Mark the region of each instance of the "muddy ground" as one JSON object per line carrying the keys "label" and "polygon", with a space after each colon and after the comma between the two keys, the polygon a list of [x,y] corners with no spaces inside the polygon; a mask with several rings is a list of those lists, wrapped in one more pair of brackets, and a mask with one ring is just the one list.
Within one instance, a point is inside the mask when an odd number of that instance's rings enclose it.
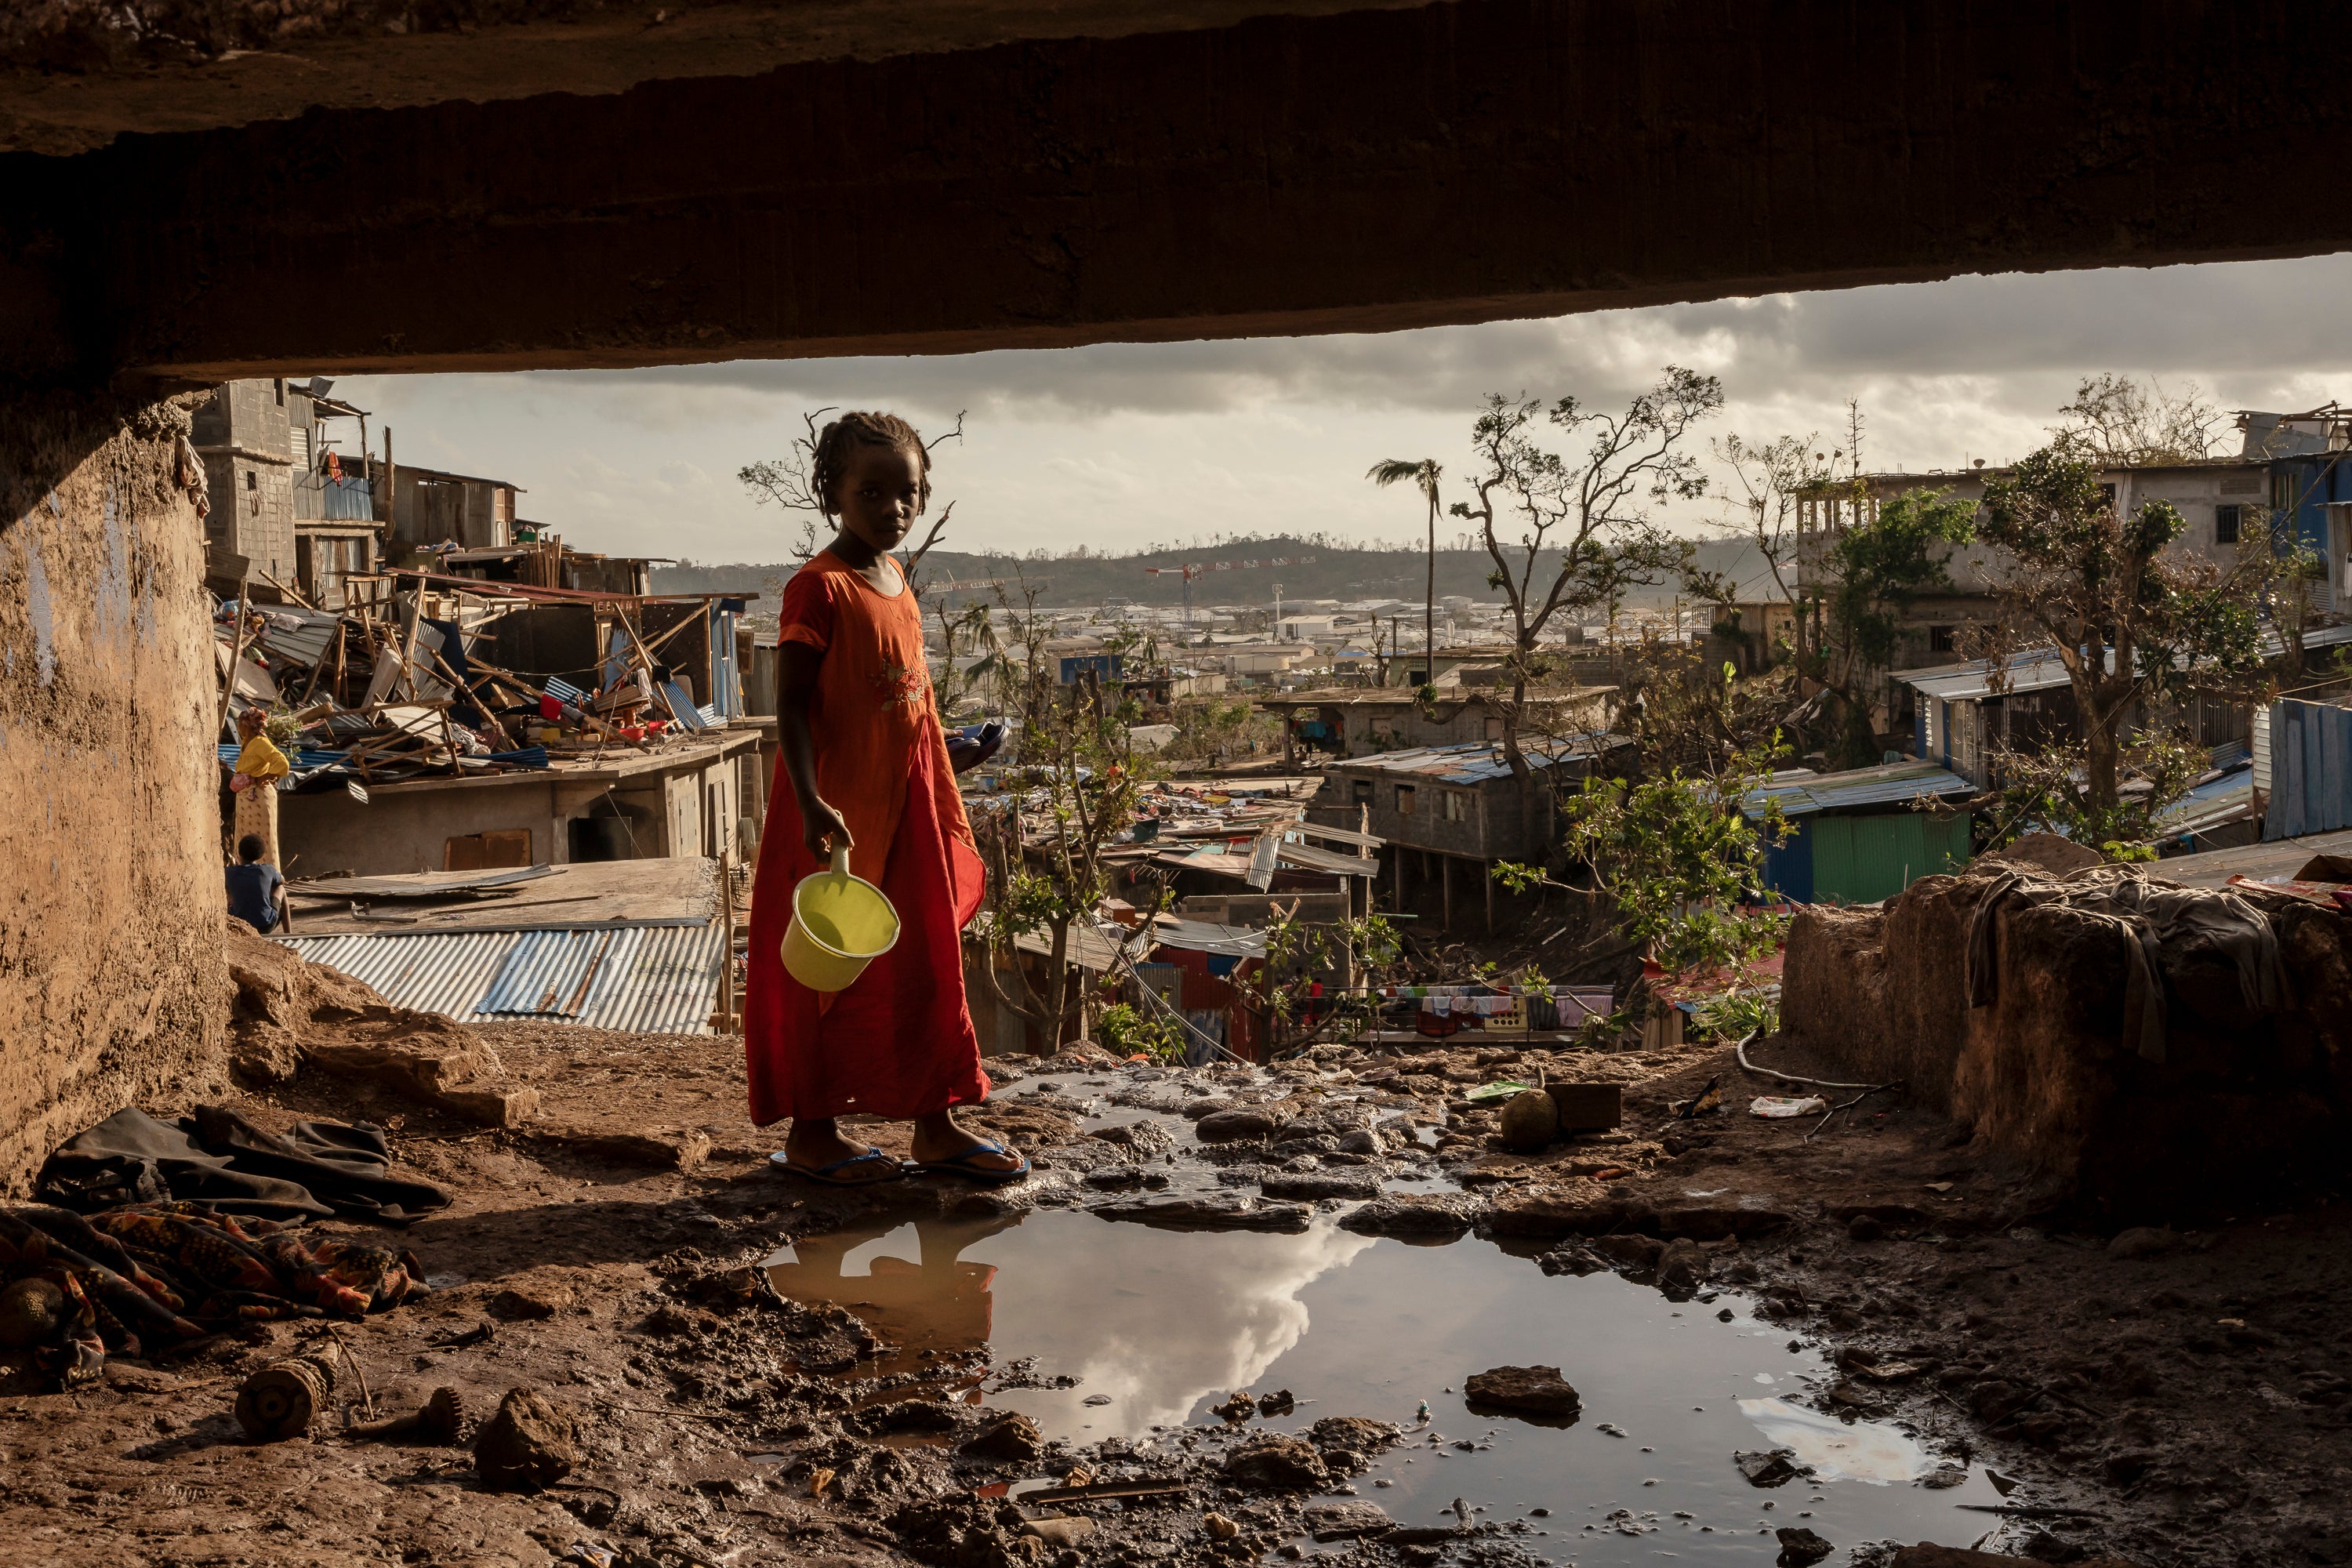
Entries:
{"label": "muddy ground", "polygon": [[[2032,1211],[2032,1189],[1979,1163],[1951,1125],[1880,1095],[1832,1121],[1759,1121],[1745,1107],[1777,1086],[1742,1076],[1727,1047],[1550,1056],[1451,1041],[1402,1054],[1330,1047],[1276,1071],[1175,1070],[1070,1058],[1023,1063],[1029,1082],[973,1118],[1039,1156],[1031,1182],[997,1191],[921,1179],[852,1194],[811,1188],[767,1166],[782,1130],[750,1126],[736,1043],[518,1025],[487,1030],[510,1077],[541,1091],[540,1115],[517,1131],[469,1129],[386,1090],[309,1076],[237,1104],[267,1126],[320,1115],[385,1124],[404,1170],[446,1185],[456,1204],[401,1234],[437,1288],[429,1300],[340,1327],[379,1414],[410,1409],[445,1385],[462,1396],[470,1436],[511,1388],[534,1389],[578,1427],[572,1468],[540,1491],[492,1491],[468,1447],[340,1438],[247,1443],[230,1412],[245,1374],[324,1335],[317,1323],[264,1324],[155,1364],[112,1363],[101,1386],[57,1394],[19,1372],[0,1394],[0,1561],[79,1565],[434,1563],[677,1563],[1210,1564],[1297,1552],[1380,1431],[1335,1426],[1309,1445],[1253,1448],[1249,1427],[1196,1426],[1150,1454],[1036,1448],[1032,1433],[973,1398],[984,1363],[906,1369],[851,1311],[782,1302],[750,1268],[784,1241],[872,1220],[1079,1205],[1157,1225],[1303,1228],[1309,1207],[1348,1208],[1349,1228],[1424,1236],[1475,1227],[1551,1271],[1612,1268],[1685,1294],[1710,1284],[1749,1290],[1790,1333],[1832,1345],[1851,1374],[1821,1395],[1827,1409],[1902,1420],[1933,1447],[2015,1480],[2014,1504],[2095,1510],[2012,1528],[2006,1541],[2054,1563],[2106,1553],[2150,1567],[2352,1563],[2352,1384],[2346,1381],[2349,1208],[2319,1194],[2277,1214],[2180,1215],[2168,1233],[2084,1234]],[[1624,1083],[1624,1128],[1511,1155],[1465,1089],[1542,1067],[1551,1080]],[[1027,1508],[1096,1522],[1022,1534],[1024,1510],[976,1494],[993,1483],[1078,1471],[1171,1484],[1162,1497]],[[1372,1563],[1528,1562],[1504,1525],[1417,1530],[1334,1549]],[[1082,1135],[1087,1104],[1148,1105],[1177,1112],[1141,1134]],[[1438,1193],[1358,1205],[1359,1184],[1394,1173],[1451,1177]],[[1717,1079],[1725,1110],[1684,1121],[1668,1109]],[[1765,1045],[1757,1058],[1795,1072],[1819,1069]],[[1325,1105],[1329,1090],[1370,1086],[1370,1100]]]}

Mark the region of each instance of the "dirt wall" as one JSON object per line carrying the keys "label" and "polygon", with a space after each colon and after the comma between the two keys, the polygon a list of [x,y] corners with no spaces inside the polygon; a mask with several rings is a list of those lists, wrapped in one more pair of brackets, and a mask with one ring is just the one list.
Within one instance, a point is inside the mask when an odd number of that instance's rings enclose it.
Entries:
{"label": "dirt wall", "polygon": [[2282,894],[2246,894],[2270,918],[2289,984],[2285,1005],[2267,1014],[2248,1011],[2234,966],[2207,941],[2168,941],[2161,959],[2168,1005],[2165,1060],[2149,1062],[2124,1037],[2125,950],[2113,922],[2062,907],[2010,907],[1992,927],[1993,1002],[1971,1010],[1965,993],[1969,928],[1991,879],[1988,871],[1926,879],[1879,908],[1807,910],[1794,922],[1783,979],[1784,1032],[1871,1081],[1906,1080],[1912,1098],[1972,1127],[1978,1148],[2010,1161],[2049,1187],[2110,1216],[2165,1219],[2180,1207],[2288,1178],[2325,1176],[2346,1165],[2344,1130],[2352,1118],[2352,918]]}
{"label": "dirt wall", "polygon": [[128,1103],[179,1103],[221,1080],[228,991],[220,943],[223,895],[211,736],[214,693],[207,608],[202,595],[201,468],[179,458],[183,405],[0,394],[0,866],[5,868],[0,919],[0,1190],[18,1193],[52,1144]]}

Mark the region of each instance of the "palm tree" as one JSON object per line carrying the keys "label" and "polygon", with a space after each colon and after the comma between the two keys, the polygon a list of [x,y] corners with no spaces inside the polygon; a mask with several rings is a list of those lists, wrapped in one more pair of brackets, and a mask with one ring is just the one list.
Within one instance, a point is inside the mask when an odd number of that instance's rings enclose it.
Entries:
{"label": "palm tree", "polygon": [[1428,505],[1428,569],[1425,607],[1425,664],[1423,686],[1434,685],[1433,638],[1434,565],[1435,526],[1440,511],[1439,485],[1443,468],[1433,458],[1415,462],[1400,459],[1386,459],[1373,465],[1366,478],[1383,488],[1401,482],[1412,482],[1424,497]]}

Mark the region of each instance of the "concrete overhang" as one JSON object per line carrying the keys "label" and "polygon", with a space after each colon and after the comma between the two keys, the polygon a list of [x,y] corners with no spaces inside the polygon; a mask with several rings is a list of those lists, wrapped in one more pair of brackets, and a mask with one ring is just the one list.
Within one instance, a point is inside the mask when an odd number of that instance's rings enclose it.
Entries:
{"label": "concrete overhang", "polygon": [[[0,161],[0,364],[34,384],[289,374],[656,365],[748,357],[921,353],[1412,327],[1982,272],[2283,256],[2352,248],[2352,212],[2322,200],[2352,121],[2331,50],[2312,47],[2291,6],[2142,0],[1860,5],[1845,0],[1461,0],[1421,5],[1153,3],[610,5],[548,0],[137,0],[142,43],[0,26],[0,127],[17,151]],[[181,15],[215,18],[203,59],[160,38]],[[57,0],[38,16],[119,16],[124,5]],[[477,23],[473,32],[388,31],[437,16]],[[79,76],[49,58],[83,47]]]}

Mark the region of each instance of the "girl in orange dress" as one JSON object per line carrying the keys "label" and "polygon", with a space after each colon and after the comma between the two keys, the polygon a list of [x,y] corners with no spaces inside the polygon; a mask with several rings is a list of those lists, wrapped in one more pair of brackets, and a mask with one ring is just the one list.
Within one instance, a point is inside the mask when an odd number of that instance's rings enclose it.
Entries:
{"label": "girl in orange dress", "polygon": [[[951,1108],[983,1100],[989,1089],[965,996],[960,932],[981,902],[983,873],[931,696],[918,602],[888,551],[900,542],[929,500],[928,453],[916,431],[894,416],[850,413],[826,426],[816,443],[811,484],[839,530],[825,550],[801,567],[784,588],[781,611],[780,758],[754,884],[744,1026],[751,1117],[760,1125],[792,1118],[785,1148],[772,1158],[782,1170],[832,1185],[861,1185],[904,1176],[908,1165],[843,1133],[835,1119],[850,1113],[913,1121],[913,1169],[992,1184],[1019,1180],[1030,1172],[1025,1158],[957,1125]],[[901,919],[899,940],[843,992],[820,995],[784,971],[780,952],[799,879],[828,867],[834,841],[848,845],[852,872],[881,887]]]}

